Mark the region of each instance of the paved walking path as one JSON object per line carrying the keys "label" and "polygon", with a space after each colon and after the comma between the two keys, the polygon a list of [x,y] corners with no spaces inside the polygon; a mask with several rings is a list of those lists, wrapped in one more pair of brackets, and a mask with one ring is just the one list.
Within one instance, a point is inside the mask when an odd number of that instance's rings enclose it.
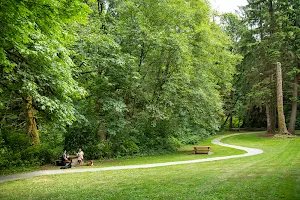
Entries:
{"label": "paved walking path", "polygon": [[73,169],[48,170],[45,170],[27,173],[21,174],[8,175],[4,176],[0,176],[0,183],[10,181],[38,176],[46,175],[63,174],[67,173],[84,172],[106,171],[111,170],[133,169],[148,168],[167,166],[174,165],[186,164],[206,162],[212,161],[223,160],[242,157],[251,156],[263,153],[263,150],[258,149],[239,146],[227,144],[220,142],[223,139],[229,137],[244,134],[248,134],[246,133],[235,133],[237,134],[233,134],[220,137],[213,140],[212,141],[213,144],[215,144],[226,147],[242,150],[246,151],[248,153],[237,155],[228,156],[209,158],[183,161],[148,164],[137,165],[117,166],[113,167],[95,168]]}

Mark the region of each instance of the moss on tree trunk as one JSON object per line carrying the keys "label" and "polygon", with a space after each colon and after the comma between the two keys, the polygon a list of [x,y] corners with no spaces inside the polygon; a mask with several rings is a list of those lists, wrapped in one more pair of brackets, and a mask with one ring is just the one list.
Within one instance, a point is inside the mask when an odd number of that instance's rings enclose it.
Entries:
{"label": "moss on tree trunk", "polygon": [[33,141],[33,145],[37,145],[36,146],[40,144],[40,141],[37,126],[36,122],[35,113],[36,112],[33,107],[32,102],[32,97],[29,97],[25,100],[27,100],[26,107],[26,120],[27,134],[31,137]]}

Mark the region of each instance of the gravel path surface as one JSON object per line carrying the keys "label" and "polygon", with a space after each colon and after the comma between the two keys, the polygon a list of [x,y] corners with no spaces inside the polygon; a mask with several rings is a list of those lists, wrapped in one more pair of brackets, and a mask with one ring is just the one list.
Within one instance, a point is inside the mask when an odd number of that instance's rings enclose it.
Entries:
{"label": "gravel path surface", "polygon": [[236,158],[251,156],[263,153],[263,150],[258,149],[239,146],[227,144],[220,142],[223,139],[229,137],[244,134],[248,134],[246,133],[235,133],[237,134],[233,134],[220,137],[213,140],[212,139],[212,143],[218,145],[231,148],[242,150],[246,151],[248,153],[237,155],[228,156],[209,158],[183,161],[171,162],[159,163],[147,164],[137,165],[117,166],[113,167],[95,168],[73,169],[48,170],[45,170],[27,173],[21,174],[16,174],[10,175],[0,176],[0,183],[10,181],[38,176],[47,175],[62,174],[80,172],[85,172],[106,171],[111,170],[134,169],[147,168],[160,167],[174,165],[186,164],[206,162]]}

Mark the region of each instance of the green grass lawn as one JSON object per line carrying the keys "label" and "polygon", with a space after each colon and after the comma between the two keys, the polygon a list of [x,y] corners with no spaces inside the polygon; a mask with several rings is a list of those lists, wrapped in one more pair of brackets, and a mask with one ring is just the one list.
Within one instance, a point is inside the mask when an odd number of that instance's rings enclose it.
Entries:
{"label": "green grass lawn", "polygon": [[[179,151],[165,155],[160,155],[127,157],[117,159],[103,160],[94,160],[94,168],[105,167],[115,166],[132,165],[146,164],[155,163],[167,162],[178,161],[190,160],[206,158],[211,157],[215,157],[240,154],[246,153],[243,151],[234,149],[230,149],[223,147],[217,145],[211,144],[211,140],[217,137],[220,137],[220,134],[206,139],[198,145],[208,145],[212,147],[212,155],[197,155],[193,154],[193,145],[185,146],[179,149]],[[19,173],[23,173],[40,170],[53,170],[61,168],[57,166],[53,165],[45,165],[40,167],[36,167],[18,168],[11,170],[1,170],[0,175],[12,174]],[[92,168],[87,166],[75,166],[71,167],[74,169],[87,168]],[[222,134],[228,134],[227,132]]]}
{"label": "green grass lawn", "polygon": [[[236,136],[225,139],[221,142],[263,149],[264,153],[256,156],[227,160],[202,163],[143,169],[112,171],[106,171],[43,176],[4,183],[0,185],[0,199],[219,199],[258,199],[265,200],[288,199],[295,200],[300,199],[300,137],[295,138],[283,139],[264,137],[259,137],[255,134]],[[142,158],[135,158],[131,160],[121,160],[118,162],[110,162],[106,164],[98,163],[99,165],[106,166],[117,165],[151,163],[169,161],[173,161],[178,158],[184,160],[188,157],[192,158],[194,155],[183,154],[181,158],[179,153],[178,157],[174,156],[159,156],[149,157],[145,160]],[[213,147],[214,154],[207,156],[215,156],[228,155],[227,152],[235,154],[241,152],[221,147]]]}
{"label": "green grass lawn", "polygon": [[[108,167],[112,166],[135,165],[144,164],[157,163],[168,162],[179,161],[192,160],[206,158],[224,156],[241,154],[245,153],[245,151],[227,148],[217,145],[211,144],[211,140],[215,138],[220,137],[220,135],[216,135],[218,136],[213,136],[202,141],[199,145],[206,146],[211,146],[212,148],[212,154],[208,155],[204,154],[200,155],[201,154],[193,154],[193,146],[196,146],[194,145],[190,145],[180,148],[178,152],[171,153],[166,155],[158,155],[148,156],[120,158],[121,159],[104,160],[96,161],[94,162],[95,166],[93,167]],[[81,168],[84,166],[80,166],[76,168]]]}

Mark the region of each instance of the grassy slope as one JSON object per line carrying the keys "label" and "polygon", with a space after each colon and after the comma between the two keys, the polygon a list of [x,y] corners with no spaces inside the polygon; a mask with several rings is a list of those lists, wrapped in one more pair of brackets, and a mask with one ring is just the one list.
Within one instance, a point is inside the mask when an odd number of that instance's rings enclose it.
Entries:
{"label": "grassy slope", "polygon": [[[224,142],[251,147],[262,148],[265,152],[262,154],[251,157],[195,164],[173,166],[148,169],[113,171],[44,176],[0,184],[0,199],[109,199],[264,199],[268,199],[272,200],[277,199],[300,199],[300,153],[299,149],[300,141],[300,137],[291,139],[281,139],[256,137],[256,134],[231,137],[223,140]],[[124,163],[132,164],[128,160]],[[147,162],[152,162],[149,158]]]}

